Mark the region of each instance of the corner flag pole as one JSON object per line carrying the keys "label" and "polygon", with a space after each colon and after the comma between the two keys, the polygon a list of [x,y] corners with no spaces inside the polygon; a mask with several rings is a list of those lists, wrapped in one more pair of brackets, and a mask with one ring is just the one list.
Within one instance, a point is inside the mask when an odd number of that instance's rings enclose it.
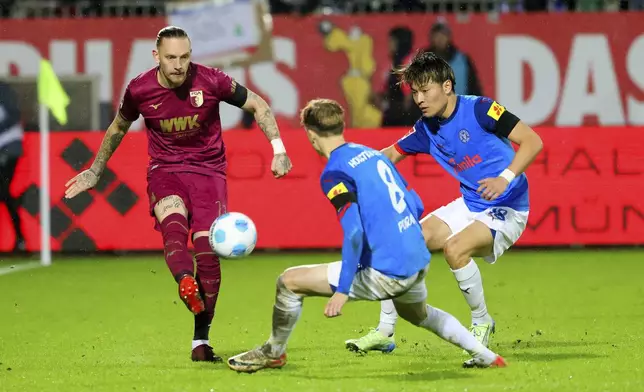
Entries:
{"label": "corner flag pole", "polygon": [[64,90],[49,61],[42,59],[40,63],[40,71],[38,77],[39,125],[40,133],[40,206],[41,240],[41,265],[50,266],[52,261],[51,246],[50,176],[50,133],[49,110],[61,125],[65,125],[67,121],[67,114],[66,109],[71,101]]}
{"label": "corner flag pole", "polygon": [[50,149],[49,136],[50,129],[49,120],[49,112],[47,106],[41,103],[39,107],[40,150],[40,206],[41,244],[41,265],[46,266],[51,265],[52,258],[51,251],[51,221],[50,198],[50,170],[49,147]]}

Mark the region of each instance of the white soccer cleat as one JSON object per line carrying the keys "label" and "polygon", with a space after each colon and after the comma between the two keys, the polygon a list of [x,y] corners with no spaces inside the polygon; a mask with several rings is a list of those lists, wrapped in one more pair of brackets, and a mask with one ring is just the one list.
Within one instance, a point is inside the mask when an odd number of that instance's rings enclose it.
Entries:
{"label": "white soccer cleat", "polygon": [[228,359],[227,361],[229,368],[238,372],[251,373],[268,368],[282,368],[286,363],[286,353],[284,353],[277,358],[270,356],[271,352],[271,346],[265,343],[264,345],[255,349],[237,355]]}
{"label": "white soccer cleat", "polygon": [[[493,321],[490,323],[472,323],[469,330],[472,335],[485,347],[489,347],[491,335],[495,333],[495,322]],[[464,354],[469,356],[471,354],[464,350],[463,351]]]}
{"label": "white soccer cleat", "polygon": [[463,363],[463,368],[493,368],[497,367],[502,368],[508,366],[504,358],[499,355],[498,354],[493,362],[486,362],[483,358],[479,357],[475,357],[468,360]]}

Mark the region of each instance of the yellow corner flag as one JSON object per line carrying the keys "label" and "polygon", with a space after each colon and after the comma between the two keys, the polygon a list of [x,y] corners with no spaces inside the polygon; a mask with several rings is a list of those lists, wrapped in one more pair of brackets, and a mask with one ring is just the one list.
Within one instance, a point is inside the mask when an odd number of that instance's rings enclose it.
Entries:
{"label": "yellow corner flag", "polygon": [[70,102],[70,98],[64,90],[49,61],[42,59],[40,65],[40,69],[38,79],[38,100],[40,104],[44,104],[51,112],[56,119],[61,125],[65,125],[67,122],[67,113],[66,109]]}

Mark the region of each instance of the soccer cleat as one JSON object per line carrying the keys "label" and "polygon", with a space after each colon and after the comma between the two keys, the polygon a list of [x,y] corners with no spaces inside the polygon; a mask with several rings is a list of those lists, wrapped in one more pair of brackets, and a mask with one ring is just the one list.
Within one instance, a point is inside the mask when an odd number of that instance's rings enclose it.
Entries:
{"label": "soccer cleat", "polygon": [[490,323],[480,323],[482,324],[473,323],[470,328],[470,332],[476,337],[478,341],[482,343],[485,347],[489,347],[489,342],[491,335],[495,333],[495,322],[493,321]]}
{"label": "soccer cleat", "polygon": [[[469,330],[472,334],[480,343],[486,347],[489,347],[489,344],[491,335],[495,333],[495,322],[493,321],[490,323],[472,323]],[[463,350],[464,355],[471,355],[467,351]]]}
{"label": "soccer cleat", "polygon": [[365,353],[368,351],[380,351],[384,353],[390,353],[396,348],[394,336],[388,337],[383,335],[376,329],[371,329],[369,333],[362,337],[357,339],[352,339],[345,341],[345,347],[352,352]]}
{"label": "soccer cleat", "polygon": [[205,309],[205,305],[203,300],[200,294],[197,281],[193,276],[189,275],[184,275],[179,282],[179,295],[181,299],[186,305],[191,312],[196,315],[204,311]]}
{"label": "soccer cleat", "polygon": [[267,343],[253,350],[242,353],[228,359],[227,361],[229,368],[238,372],[251,373],[264,369],[271,368],[282,368],[286,363],[287,358],[285,353],[276,358],[271,356],[271,346]]}
{"label": "soccer cleat", "polygon": [[504,358],[499,355],[497,355],[495,359],[492,363],[486,363],[483,359],[479,357],[475,357],[468,360],[463,363],[463,368],[493,368],[497,367],[499,368],[508,367],[507,363]]}
{"label": "soccer cleat", "polygon": [[216,354],[214,352],[212,347],[206,344],[203,344],[198,346],[193,349],[191,354],[191,358],[193,362],[223,362],[223,359]]}

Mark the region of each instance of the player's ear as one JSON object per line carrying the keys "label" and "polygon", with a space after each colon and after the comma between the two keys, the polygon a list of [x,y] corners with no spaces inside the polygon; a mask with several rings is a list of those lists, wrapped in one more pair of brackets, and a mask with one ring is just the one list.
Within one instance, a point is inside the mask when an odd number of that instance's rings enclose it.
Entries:
{"label": "player's ear", "polygon": [[443,89],[445,94],[448,94],[453,91],[453,88],[451,80],[446,80],[443,84]]}
{"label": "player's ear", "polygon": [[152,51],[153,57],[157,65],[160,61],[159,58],[159,53],[157,49],[153,49]]}

